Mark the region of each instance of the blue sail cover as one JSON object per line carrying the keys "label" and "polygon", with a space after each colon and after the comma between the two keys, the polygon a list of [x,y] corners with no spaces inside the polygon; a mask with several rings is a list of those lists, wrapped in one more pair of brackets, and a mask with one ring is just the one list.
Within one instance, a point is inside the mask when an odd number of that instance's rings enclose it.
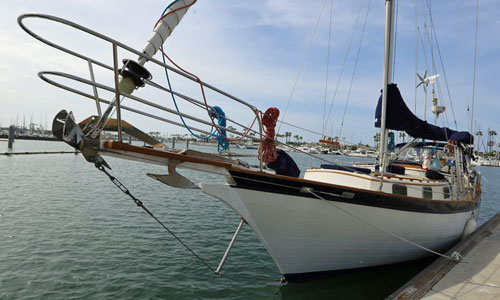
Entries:
{"label": "blue sail cover", "polygon": [[[386,128],[394,130],[404,131],[409,135],[415,138],[420,138],[438,141],[448,141],[448,140],[460,142],[467,144],[473,144],[473,136],[468,132],[458,132],[446,127],[439,127],[428,123],[420,119],[412,113],[405,103],[396,84],[388,84]],[[376,109],[375,118],[375,127],[381,128],[381,114],[382,96],[380,96]]]}

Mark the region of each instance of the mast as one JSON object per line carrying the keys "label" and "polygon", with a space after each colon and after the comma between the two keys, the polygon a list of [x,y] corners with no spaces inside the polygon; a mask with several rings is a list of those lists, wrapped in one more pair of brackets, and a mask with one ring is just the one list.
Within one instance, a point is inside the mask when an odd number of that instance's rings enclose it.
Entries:
{"label": "mast", "polygon": [[394,50],[393,44],[394,38],[394,20],[396,0],[386,0],[385,6],[386,8],[385,35],[384,60],[383,83],[382,94],[381,127],[381,135],[379,159],[380,171],[383,177],[387,163],[387,147],[388,131],[386,127],[387,96],[388,86],[392,81],[391,79],[392,75],[393,50]]}

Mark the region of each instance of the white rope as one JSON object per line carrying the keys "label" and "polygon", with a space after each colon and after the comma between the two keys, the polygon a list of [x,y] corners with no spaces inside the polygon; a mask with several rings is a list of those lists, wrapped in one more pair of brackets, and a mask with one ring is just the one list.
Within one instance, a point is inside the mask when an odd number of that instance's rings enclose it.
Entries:
{"label": "white rope", "polygon": [[413,245],[419,248],[434,254],[453,261],[460,261],[463,257],[456,251],[451,254],[451,256],[446,255],[425,247],[395,234],[389,231],[370,222],[364,220],[360,218],[354,214],[343,208],[337,205],[332,201],[328,201],[317,194],[310,188],[306,188],[301,190],[307,192],[313,195],[319,199],[323,200],[340,210],[361,222],[390,235],[403,241]]}

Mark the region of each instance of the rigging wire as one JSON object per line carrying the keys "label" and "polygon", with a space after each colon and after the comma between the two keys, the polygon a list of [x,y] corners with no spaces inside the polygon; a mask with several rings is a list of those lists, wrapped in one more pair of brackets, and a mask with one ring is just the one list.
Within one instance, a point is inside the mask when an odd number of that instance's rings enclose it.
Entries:
{"label": "rigging wire", "polygon": [[415,88],[414,89],[414,114],[417,115],[417,94],[418,88],[417,90],[418,80],[417,74],[418,70],[418,52],[419,48],[418,31],[418,8],[417,1],[419,0],[414,0],[415,10],[415,65],[414,84]]}
{"label": "rigging wire", "polygon": [[[425,58],[425,62],[426,70],[431,70],[432,74],[439,74],[438,69],[436,65],[434,53],[434,46],[432,36],[433,36],[432,31],[430,34],[427,24],[427,18],[425,13],[426,9],[422,0],[421,2],[422,10],[422,15],[424,19],[424,26],[426,39],[422,38],[418,24],[418,6],[415,0],[415,25],[422,44],[422,51]],[[439,103],[444,103],[444,99],[441,86],[441,82],[438,77],[435,83],[437,87],[438,99]],[[443,113],[443,117],[439,120],[443,126],[449,127],[448,115]],[[432,65],[432,69],[429,68],[429,64],[426,51],[426,41],[429,46],[429,50],[431,57]],[[415,68],[418,69],[418,41],[416,41],[415,55],[416,57]],[[417,90],[415,90],[415,112],[417,105]],[[424,116],[426,115],[428,107],[424,107]],[[432,103],[434,99],[434,93],[433,93],[431,99]],[[436,126],[438,120],[435,117]],[[435,90],[433,85],[432,90],[434,92]],[[415,79],[416,83],[417,81],[416,77]],[[427,97],[427,93],[425,96]],[[429,7],[430,10],[430,4]]]}
{"label": "rigging wire", "polygon": [[432,13],[430,9],[430,5],[428,0],[425,0],[429,9],[429,15],[431,24],[431,28],[434,34],[434,38],[436,42],[436,48],[437,48],[442,70],[443,72],[443,76],[445,80],[445,83],[449,100],[454,120],[455,128],[458,129],[458,127],[454,110],[454,108],[448,82],[443,60],[439,44],[437,37],[433,20]]}
{"label": "rigging wire", "polygon": [[471,116],[471,132],[473,133],[474,130],[473,125],[474,113],[475,95],[476,79],[477,59],[477,51],[478,31],[478,26],[479,6],[479,0],[476,0],[476,15],[475,30],[475,34],[474,55],[474,59],[473,78],[472,95]]}
{"label": "rigging wire", "polygon": [[426,48],[426,40],[422,37],[422,33],[420,29],[420,27],[418,27],[418,33],[422,47],[423,51],[421,52],[424,54],[424,58],[426,70],[429,69],[429,64],[427,54],[425,50]]}
{"label": "rigging wire", "polygon": [[[426,36],[428,43],[431,56],[432,66],[432,70],[433,74],[439,74],[438,69],[436,65],[434,53],[433,33],[436,34],[434,30],[430,32],[427,26],[427,19],[424,13],[425,25],[425,30]],[[444,98],[442,93],[441,84],[439,79],[437,77],[436,82],[438,94],[438,98],[440,102],[444,102]],[[443,114],[444,118],[440,120],[443,126],[448,126],[448,119],[447,114]],[[429,15],[432,16],[431,6],[429,2],[427,7],[429,12]],[[425,7],[422,1],[422,11],[425,12]],[[433,29],[435,25],[431,24],[431,29]],[[431,100],[434,101],[434,94]],[[423,109],[427,110],[427,106]],[[434,85],[433,90],[434,92]]]}
{"label": "rigging wire", "polygon": [[[460,1],[454,1],[457,18],[457,28],[458,36],[466,36],[466,32],[468,31],[465,29],[470,27],[464,22],[459,21],[468,17],[468,11],[461,6],[462,2]],[[460,67],[462,74],[463,83],[461,84],[464,88],[465,92],[463,96],[466,99],[471,99],[469,92],[469,87],[468,72],[466,72],[466,68],[464,62],[466,60],[459,60]],[[462,48],[462,55],[467,56],[467,51],[465,47]],[[467,6],[467,3],[464,5]]]}
{"label": "rigging wire", "polygon": [[[394,31],[395,29],[394,36],[394,41],[393,60],[392,65],[395,66],[396,64],[397,45],[397,41],[398,23],[398,17],[399,5],[399,1],[396,1],[395,21]],[[392,74],[392,82],[394,82],[396,68],[393,67]]]}
{"label": "rigging wire", "polygon": [[[208,104],[205,93],[203,85],[201,82],[200,78],[198,77],[194,74],[187,71],[174,62],[161,48],[160,50],[161,52],[175,67],[188,74],[195,78],[196,82],[198,82],[200,85],[201,90],[205,106],[208,116],[209,116],[213,126],[214,126],[219,135],[223,136],[223,134],[220,128],[215,124],[213,115],[210,112],[210,107]],[[251,130],[254,124],[258,117],[258,113],[257,113],[254,118],[250,126],[240,137],[236,138],[229,138],[225,137],[223,138],[229,141],[238,141],[247,136]]]}
{"label": "rigging wire", "polygon": [[[295,80],[293,85],[292,90],[290,95],[286,106],[281,119],[284,120],[296,87],[304,66],[305,62],[308,57],[312,42],[317,30],[320,21],[324,11],[327,1],[328,0],[325,0],[322,7],[314,28],[314,29],[310,38],[308,46],[306,48],[303,59],[300,66]],[[281,127],[281,122],[280,121],[280,125],[275,133],[279,134]]]}
{"label": "rigging wire", "polygon": [[[175,92],[171,90],[165,88],[151,80],[145,80],[145,83],[168,93],[174,93],[175,95]],[[205,110],[205,105],[203,105],[188,97],[182,99],[202,109]],[[250,128],[246,126],[236,121],[235,121],[230,118],[226,116],[224,116],[226,120],[235,124],[243,128],[243,129],[247,129]],[[219,116],[216,111],[213,116]],[[209,106],[210,109],[213,109],[215,107]],[[260,132],[255,131],[251,132],[258,133]],[[181,127],[183,126],[177,125]]]}
{"label": "rigging wire", "polygon": [[357,67],[359,57],[363,39],[366,27],[368,17],[370,10],[371,4],[371,0],[369,0],[366,14],[361,34],[359,43],[353,71],[346,101],[343,114],[342,121],[340,127],[339,138],[341,138],[346,113],[348,104],[350,99],[351,92],[354,79]]}
{"label": "rigging wire", "polygon": [[323,128],[322,132],[324,136],[326,126],[325,121],[326,123],[326,108],[327,104],[328,84],[329,71],[330,59],[331,37],[332,27],[333,1],[333,0],[331,1],[329,25],[328,44],[327,58],[326,65],[326,71],[324,99],[323,120]]}
{"label": "rigging wire", "polygon": [[[225,130],[221,130],[218,125],[215,124],[214,119],[218,119],[220,123],[222,119],[226,119],[224,115],[218,115],[217,116],[218,112],[214,112],[212,108],[208,104],[203,85],[199,77],[194,74],[189,72],[181,67],[177,64],[163,51],[163,47],[160,47],[160,51],[162,54],[162,59],[166,65],[165,57],[176,67],[185,73],[190,75],[195,78],[196,82],[200,84],[201,91],[203,98],[205,106],[206,111],[210,119],[212,124],[212,128],[216,128],[215,129],[214,133],[217,132],[218,140],[221,136],[226,142],[233,141],[237,141],[242,139],[246,137],[249,133],[254,124],[258,117],[258,112],[256,113],[254,118],[249,128],[239,137],[230,139],[225,134]],[[168,9],[173,4],[181,0],[177,0],[169,5],[164,11],[162,16],[156,23],[154,27],[165,18],[170,14],[182,9],[188,8],[197,2],[197,0],[190,4],[176,9],[164,14]],[[227,150],[225,144],[227,143],[223,142],[223,149]],[[169,87],[172,92],[170,84],[169,80]],[[173,98],[173,94],[171,91],[171,93]],[[186,123],[183,121],[184,125]],[[168,74],[167,77],[168,80]]]}
{"label": "rigging wire", "polygon": [[[191,128],[187,125],[183,117],[181,115],[180,118],[185,127],[189,132],[191,135],[199,139],[206,140],[210,139],[210,138],[216,134],[216,130],[212,127],[210,130],[211,133],[206,137],[200,136],[194,133]],[[167,67],[166,69],[165,67],[165,73],[169,89],[172,91],[171,83],[170,80]],[[179,108],[178,107],[177,102],[173,93],[170,93],[176,110],[178,111],[176,112],[180,112]],[[164,56],[162,56],[163,63],[166,64],[166,62]],[[161,46],[159,50],[163,51],[163,46]]]}
{"label": "rigging wire", "polygon": [[[185,127],[189,132],[191,135],[199,139],[206,140],[210,139],[210,138],[216,134],[216,132],[213,127],[210,130],[211,133],[207,136],[206,137],[195,134],[192,130],[186,123],[183,117],[181,115],[180,118]],[[180,0],[178,0],[169,4],[164,10],[161,15],[160,19],[155,25],[155,28],[158,23],[161,20],[166,17],[166,15],[167,15],[173,12],[171,12],[165,15],[166,12],[172,5],[179,1]],[[167,68],[164,68],[165,73],[169,89],[171,91],[173,91],[171,84],[170,78],[169,77],[169,73]],[[177,102],[173,93],[171,92],[171,96],[176,110],[180,112]],[[190,5],[188,5],[181,8],[187,8],[197,2],[195,1]],[[164,64],[166,64],[166,61],[164,56],[162,54],[162,59]],[[160,46],[160,51],[163,52],[163,45]]]}
{"label": "rigging wire", "polygon": [[360,6],[353,30],[350,39],[346,53],[338,79],[332,100],[330,104],[329,112],[327,117],[326,120],[325,129],[328,125],[328,124],[332,110],[340,84],[342,77],[346,64],[350,51],[351,47],[357,28],[362,10],[363,10],[364,4],[365,1],[363,1]]}

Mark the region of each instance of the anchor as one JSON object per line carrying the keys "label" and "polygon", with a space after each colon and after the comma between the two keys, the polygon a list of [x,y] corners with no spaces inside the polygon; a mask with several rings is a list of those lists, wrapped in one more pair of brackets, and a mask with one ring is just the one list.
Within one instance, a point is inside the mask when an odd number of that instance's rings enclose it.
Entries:
{"label": "anchor", "polygon": [[147,173],[147,177],[148,176],[170,186],[178,188],[187,189],[199,189],[199,187],[185,177],[176,172],[176,168],[180,161],[171,159],[168,165],[168,174],[157,174]]}
{"label": "anchor", "polygon": [[52,124],[52,132],[55,137],[63,141],[72,147],[80,151],[86,160],[93,163],[99,163],[111,170],[111,168],[97,151],[99,147],[99,139],[85,136],[84,132],[76,122],[72,112],[68,112],[65,110],[61,110],[55,117]]}

